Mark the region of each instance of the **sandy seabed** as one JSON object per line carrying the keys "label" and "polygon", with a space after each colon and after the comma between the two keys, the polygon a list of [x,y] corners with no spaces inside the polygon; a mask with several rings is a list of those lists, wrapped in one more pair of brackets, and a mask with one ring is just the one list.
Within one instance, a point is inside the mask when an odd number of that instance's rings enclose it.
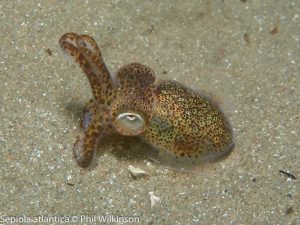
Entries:
{"label": "sandy seabed", "polygon": [[[0,223],[7,224],[25,219],[51,218],[62,219],[59,221],[32,221],[37,223],[112,224],[124,223],[141,224],[300,224],[299,162],[300,128],[300,1],[247,0],[239,1],[181,0],[151,1],[5,1],[0,1],[1,34],[0,55],[0,111],[1,115],[0,134],[1,167],[0,180]],[[93,36],[99,44],[106,62],[111,71],[116,71],[119,67],[134,61],[148,65],[155,70],[157,79],[174,79],[196,90],[205,90],[220,99],[229,115],[234,129],[236,144],[231,156],[196,175],[175,172],[140,158],[123,159],[114,153],[114,149],[126,148],[121,144],[109,143],[104,146],[106,153],[97,159],[97,166],[87,171],[80,170],[73,159],[72,148],[76,136],[81,133],[79,123],[84,105],[91,97],[89,84],[79,67],[63,55],[58,44],[59,36],[70,31]],[[134,180],[128,171],[128,165],[134,165],[146,171],[147,177]],[[151,209],[149,192],[161,199]],[[105,217],[106,221],[98,220]]]}

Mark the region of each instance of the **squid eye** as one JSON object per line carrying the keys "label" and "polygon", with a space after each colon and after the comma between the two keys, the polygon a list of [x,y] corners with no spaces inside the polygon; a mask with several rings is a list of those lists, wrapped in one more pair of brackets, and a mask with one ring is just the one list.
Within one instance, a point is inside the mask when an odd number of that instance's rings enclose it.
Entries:
{"label": "squid eye", "polygon": [[138,135],[144,131],[146,124],[146,122],[143,116],[140,114],[132,112],[125,112],[118,114],[113,123],[113,125],[118,132],[123,135],[129,136],[133,136]]}

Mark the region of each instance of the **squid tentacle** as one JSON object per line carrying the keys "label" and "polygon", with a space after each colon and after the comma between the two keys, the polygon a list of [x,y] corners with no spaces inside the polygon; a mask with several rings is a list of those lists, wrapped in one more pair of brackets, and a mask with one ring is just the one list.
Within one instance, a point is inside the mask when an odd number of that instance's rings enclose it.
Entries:
{"label": "squid tentacle", "polygon": [[83,138],[78,138],[76,142],[74,144],[73,151],[74,157],[76,161],[79,166],[85,168],[89,166],[93,160],[96,154],[96,151],[100,141],[103,136],[105,136],[106,124],[102,122],[100,122],[99,118],[94,117],[91,122],[90,126],[86,130]]}
{"label": "squid tentacle", "polygon": [[94,98],[97,102],[103,103],[103,99],[108,97],[109,90],[113,90],[113,80],[111,75],[105,64],[100,50],[97,44],[93,38],[87,35],[79,35],[75,33],[66,33],[61,37],[59,41],[61,48],[75,59],[85,73],[90,83],[92,90]]}
{"label": "squid tentacle", "polygon": [[79,45],[84,46],[81,44],[85,44],[83,45],[88,48],[95,53],[102,59],[103,59],[101,52],[96,42],[91,36],[87,35],[80,35],[76,42],[77,42],[78,47]]}
{"label": "squid tentacle", "polygon": [[97,94],[98,96],[103,98],[107,97],[107,90],[109,90],[113,89],[113,86],[109,71],[107,69],[104,63],[98,56],[98,55],[93,52],[89,49],[82,46],[79,46],[78,48],[80,52],[84,55],[86,60],[87,60],[90,65],[93,72],[97,76],[100,81],[101,87],[98,87],[97,91],[98,93]]}
{"label": "squid tentacle", "polygon": [[112,77],[105,63],[100,50],[96,42],[91,36],[85,35],[81,35],[76,39],[76,43],[79,48],[85,49],[84,54],[86,54],[86,57],[90,58],[95,67],[97,68],[99,77],[101,77],[102,80],[110,85],[111,81],[111,77]]}
{"label": "squid tentacle", "polygon": [[98,91],[101,86],[101,81],[97,75],[94,72],[89,62],[86,58],[84,54],[72,43],[73,42],[68,40],[65,38],[69,38],[69,36],[65,35],[60,39],[60,44],[63,50],[74,58],[77,63],[78,63],[86,75],[90,83],[93,94],[94,97],[96,101],[100,99],[99,93]]}
{"label": "squid tentacle", "polygon": [[[97,148],[101,140],[108,132],[107,117],[108,114],[105,110],[105,105],[103,101],[106,97],[105,90],[112,87],[105,85],[110,82],[111,82],[109,72],[104,63],[98,46],[86,36],[81,36],[75,33],[67,33],[60,38],[59,43],[62,49],[71,56],[72,56],[82,69],[88,78],[93,93],[94,99],[90,105],[100,103],[101,108],[92,108],[90,113],[85,116],[87,120],[83,122],[84,133],[83,137],[77,139],[77,140],[74,144],[73,151],[74,157],[78,165],[83,168],[89,167],[96,153]],[[108,81],[105,84],[104,79]]]}

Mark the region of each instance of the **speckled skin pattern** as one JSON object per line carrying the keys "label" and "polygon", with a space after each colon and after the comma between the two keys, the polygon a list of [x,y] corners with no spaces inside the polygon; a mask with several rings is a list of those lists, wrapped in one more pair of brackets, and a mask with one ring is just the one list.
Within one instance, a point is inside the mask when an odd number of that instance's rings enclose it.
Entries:
{"label": "speckled skin pattern", "polygon": [[156,159],[160,162],[170,167],[182,170],[191,170],[200,164],[214,161],[230,153],[234,145],[232,130],[228,121],[222,112],[213,101],[201,94],[187,88],[178,82],[172,81],[163,81],[156,87],[156,106],[151,121],[150,125],[142,135],[145,140],[159,150],[159,154]]}
{"label": "speckled skin pattern", "polygon": [[[152,158],[175,169],[189,170],[200,164],[214,161],[230,153],[234,145],[232,129],[227,119],[217,105],[206,96],[189,89],[179,83],[172,81],[162,81],[155,87],[155,75],[151,68],[138,63],[133,63],[120,68],[115,77],[111,75],[104,63],[101,53],[94,39],[89,36],[72,33],[67,33],[61,37],[59,43],[63,50],[72,56],[81,67],[89,80],[94,98],[86,105],[84,120],[84,135],[75,142],[73,151],[75,159],[80,167],[86,167],[90,165],[100,141],[105,136],[113,132],[128,136],[138,136],[154,147],[158,154]],[[118,114],[129,111],[135,111],[145,119],[145,125],[139,133],[132,133],[125,129],[116,129],[111,125]]]}

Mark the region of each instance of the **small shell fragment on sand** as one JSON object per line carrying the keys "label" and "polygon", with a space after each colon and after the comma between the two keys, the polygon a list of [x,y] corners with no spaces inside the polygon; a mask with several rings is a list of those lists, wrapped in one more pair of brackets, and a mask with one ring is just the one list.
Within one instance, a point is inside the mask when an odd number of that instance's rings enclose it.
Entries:
{"label": "small shell fragment on sand", "polygon": [[131,173],[134,178],[138,178],[146,175],[146,172],[143,170],[137,167],[135,167],[131,165],[129,165],[128,169],[130,173]]}
{"label": "small shell fragment on sand", "polygon": [[159,202],[160,202],[161,199],[153,194],[155,193],[153,192],[148,192],[148,193],[150,197],[150,207],[152,208]]}

